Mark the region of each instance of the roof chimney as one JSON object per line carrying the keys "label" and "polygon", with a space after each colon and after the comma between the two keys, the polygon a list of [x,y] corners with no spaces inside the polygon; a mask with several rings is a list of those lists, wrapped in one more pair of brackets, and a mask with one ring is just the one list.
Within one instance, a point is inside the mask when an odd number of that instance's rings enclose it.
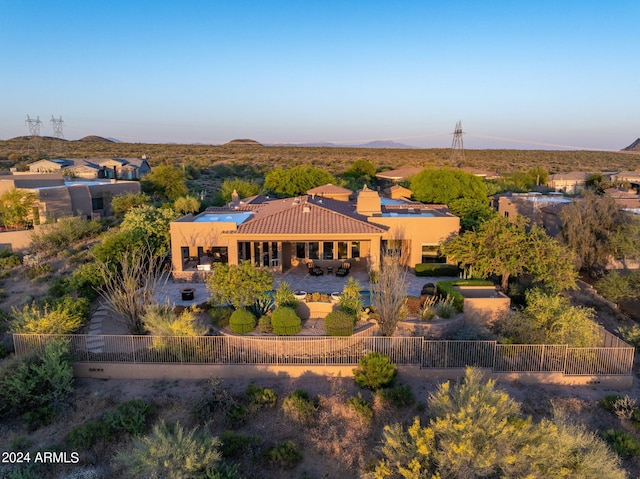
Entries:
{"label": "roof chimney", "polygon": [[370,190],[365,183],[363,189],[358,193],[356,204],[356,213],[366,216],[372,216],[376,214],[381,214],[381,200],[378,191]]}
{"label": "roof chimney", "polygon": [[234,189],[231,196],[232,203],[239,203],[240,200],[239,195],[236,189]]}

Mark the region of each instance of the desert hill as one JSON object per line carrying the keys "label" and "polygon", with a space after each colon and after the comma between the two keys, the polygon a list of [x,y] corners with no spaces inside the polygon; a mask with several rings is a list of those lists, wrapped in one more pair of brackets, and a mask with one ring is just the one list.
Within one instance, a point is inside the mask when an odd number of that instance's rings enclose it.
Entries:
{"label": "desert hill", "polygon": [[640,138],[638,138],[630,145],[622,149],[621,151],[640,151]]}
{"label": "desert hill", "polygon": [[225,146],[242,145],[262,146],[262,144],[254,140],[250,139],[235,139],[226,143]]}
{"label": "desert hill", "polygon": [[112,143],[115,141],[100,136],[94,135],[90,135],[82,138],[76,141],[85,142],[92,142],[96,143],[103,142]]}

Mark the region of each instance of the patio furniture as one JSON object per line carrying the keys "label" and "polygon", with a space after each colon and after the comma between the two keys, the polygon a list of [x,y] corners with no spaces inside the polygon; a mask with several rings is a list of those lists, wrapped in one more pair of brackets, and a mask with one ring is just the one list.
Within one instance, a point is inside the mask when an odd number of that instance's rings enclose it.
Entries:
{"label": "patio furniture", "polygon": [[336,276],[343,277],[347,275],[348,275],[351,265],[349,262],[343,262],[336,272]]}
{"label": "patio furniture", "polygon": [[322,270],[319,266],[315,266],[312,262],[308,262],[307,265],[309,274],[313,276],[319,276],[323,275],[323,271]]}
{"label": "patio furniture", "polygon": [[333,266],[327,266],[327,270],[328,274],[333,274]]}

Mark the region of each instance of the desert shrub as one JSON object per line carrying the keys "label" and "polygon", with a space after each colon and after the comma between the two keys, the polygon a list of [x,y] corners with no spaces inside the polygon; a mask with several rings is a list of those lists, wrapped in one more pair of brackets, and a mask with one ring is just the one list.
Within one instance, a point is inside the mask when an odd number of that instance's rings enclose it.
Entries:
{"label": "desert shrub", "polygon": [[232,405],[228,409],[225,414],[225,419],[227,423],[230,427],[238,427],[245,423],[250,416],[252,411],[247,405],[237,402]]}
{"label": "desert shrub", "polygon": [[278,443],[275,447],[267,451],[267,456],[270,462],[284,468],[292,468],[302,460],[302,454],[300,450],[300,446],[294,440],[289,440]]}
{"label": "desert shrub", "polygon": [[357,413],[361,417],[367,422],[371,422],[373,418],[373,410],[370,403],[365,399],[363,398],[361,393],[357,393],[359,395],[350,397],[347,401],[347,405]]}
{"label": "desert shrub", "polygon": [[423,303],[418,312],[418,315],[421,321],[429,321],[433,319],[436,315],[435,306],[437,302],[437,298],[434,296],[430,296],[425,298]]}
{"label": "desert shrub", "polygon": [[259,318],[258,325],[260,329],[261,332],[266,333],[272,333],[273,329],[271,321],[271,316],[269,315],[264,315]]}
{"label": "desert shrub", "polygon": [[220,437],[221,444],[220,448],[222,455],[226,458],[233,458],[245,456],[253,450],[257,446],[262,445],[262,439],[260,436],[244,434],[229,430],[225,430]]}
{"label": "desert shrub", "polygon": [[251,384],[246,388],[245,394],[248,398],[251,403],[255,405],[262,406],[275,406],[277,402],[278,397],[276,393],[271,389],[260,387]]}
{"label": "desert shrub", "polygon": [[298,423],[307,425],[311,423],[315,415],[317,408],[314,402],[306,391],[301,389],[299,389],[292,392],[289,396],[284,399],[282,407],[286,415]]}
{"label": "desert shrub", "polygon": [[5,269],[11,269],[21,265],[22,261],[21,257],[17,254],[10,251],[6,248],[0,248],[0,270]]}
{"label": "desert shrub", "polygon": [[73,429],[65,436],[65,443],[75,449],[88,449],[97,443],[102,440],[107,440],[110,436],[110,429],[103,421],[89,421],[84,424]]}
{"label": "desert shrub", "polygon": [[435,307],[435,311],[438,316],[445,319],[448,319],[452,317],[456,314],[458,310],[454,304],[454,300],[450,295],[445,298],[438,301]]}
{"label": "desert shrub", "polygon": [[612,394],[614,395],[608,395],[601,399],[598,404],[605,409],[611,412],[615,411],[614,410],[614,405],[618,400],[622,399],[622,397],[616,394]]}
{"label": "desert shrub", "polygon": [[409,314],[416,314],[419,312],[421,305],[421,300],[419,297],[413,296],[407,296],[405,301],[405,305],[407,309]]}
{"label": "desert shrub", "polygon": [[221,328],[228,327],[230,318],[234,310],[232,307],[224,306],[220,306],[209,309],[209,313],[212,323],[216,326]]}
{"label": "desert shrub", "polygon": [[140,399],[135,399],[118,404],[114,410],[106,412],[103,418],[103,422],[113,431],[118,434],[125,433],[132,435],[140,435],[145,431],[150,418],[155,410],[154,406],[146,403]]}
{"label": "desert shrub", "polygon": [[627,394],[623,397],[619,397],[612,402],[612,407],[611,411],[618,417],[621,419],[630,419],[634,417],[634,412],[638,409],[636,406],[636,399],[630,398]]}
{"label": "desert shrub", "polygon": [[154,427],[151,434],[140,438],[125,450],[120,451],[114,458],[114,465],[128,477],[163,477],[179,479],[205,478],[211,477],[221,463],[220,440],[205,433],[198,434],[196,429],[187,431],[178,423],[173,424],[161,422]]}
{"label": "desert shrub", "polygon": [[11,328],[12,332],[27,334],[67,334],[77,331],[89,317],[90,310],[89,301],[85,298],[74,299],[68,295],[59,299],[42,303],[31,302],[21,309],[13,307],[11,313],[12,317]]}
{"label": "desert shrub", "polygon": [[195,403],[192,413],[197,421],[206,423],[212,420],[213,416],[219,412],[226,415],[229,410],[237,404],[236,400],[227,389],[224,388],[222,381],[218,378],[213,377],[208,380],[207,390],[204,396]]}
{"label": "desert shrub", "polygon": [[324,322],[326,333],[330,336],[351,336],[354,331],[354,325],[356,320],[355,316],[344,310],[337,310],[331,312],[325,317]]}
{"label": "desert shrub", "polygon": [[450,264],[424,263],[420,263],[415,265],[415,276],[429,276],[433,277],[448,276],[458,276],[459,270],[458,266]]}
{"label": "desert shrub", "polygon": [[357,368],[353,370],[355,382],[359,387],[375,390],[393,385],[397,377],[397,369],[395,364],[391,362],[390,357],[377,352],[370,352],[361,357]]}
{"label": "desert shrub", "polygon": [[69,292],[75,291],[80,296],[86,298],[91,301],[97,297],[97,289],[104,284],[103,278],[99,271],[98,267],[92,262],[88,263],[85,263],[76,268],[68,280],[68,283],[70,290]]}
{"label": "desert shrub", "polygon": [[23,451],[28,449],[32,446],[32,441],[27,438],[23,436],[21,436],[12,440],[9,445],[9,449],[12,451]]}
{"label": "desert shrub", "polygon": [[50,255],[55,255],[67,249],[72,244],[81,240],[98,236],[102,230],[102,224],[98,221],[90,221],[78,216],[72,217],[60,218],[56,223],[48,226],[37,232],[31,232],[32,245],[31,250],[45,252]]}
{"label": "desert shrub", "polygon": [[389,389],[379,390],[378,394],[385,400],[392,403],[395,407],[399,408],[413,404],[415,401],[415,397],[410,387],[406,385],[404,385]]}
{"label": "desert shrub", "polygon": [[256,319],[252,312],[243,308],[241,308],[234,311],[231,316],[229,320],[229,324],[231,331],[237,334],[245,334],[254,330],[256,325]]}
{"label": "desert shrub", "polygon": [[26,266],[23,271],[23,274],[29,279],[33,280],[50,274],[54,271],[52,265],[47,263],[41,263],[41,264]]}
{"label": "desert shrub", "polygon": [[282,281],[279,286],[275,293],[275,298],[274,298],[276,306],[283,306],[293,308],[295,308],[298,303],[293,291],[290,287],[289,283],[285,281]]}
{"label": "desert shrub", "polygon": [[185,309],[178,315],[175,314],[172,306],[168,302],[164,304],[153,303],[147,306],[145,312],[142,316],[142,320],[145,327],[152,336],[203,336],[206,332],[206,328],[198,322],[193,309],[189,308]]}
{"label": "desert shrub", "polygon": [[605,440],[609,445],[621,458],[626,459],[631,457],[640,455],[640,444],[632,435],[625,431],[611,429],[606,431],[606,432],[603,436]]}
{"label": "desert shrub", "polygon": [[623,326],[619,327],[617,331],[621,338],[630,345],[637,349],[640,347],[640,325],[635,324],[631,326]]}
{"label": "desert shrub", "polygon": [[68,347],[68,342],[63,340],[49,340],[41,350],[23,359],[17,359],[3,363],[0,368],[0,416],[12,413],[25,414],[25,419],[33,426],[50,422],[64,405],[66,399],[73,390],[73,372],[69,362]]}
{"label": "desert shrub", "polygon": [[272,312],[271,320],[273,331],[276,335],[283,336],[298,334],[302,327],[302,322],[296,311],[294,309],[287,307],[278,307]]}

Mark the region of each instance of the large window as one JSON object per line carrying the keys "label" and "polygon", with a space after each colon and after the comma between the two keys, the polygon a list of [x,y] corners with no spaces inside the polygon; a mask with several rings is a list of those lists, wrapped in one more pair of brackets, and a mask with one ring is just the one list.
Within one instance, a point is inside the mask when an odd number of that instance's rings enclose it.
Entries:
{"label": "large window", "polygon": [[306,258],[306,243],[304,242],[297,242],[296,245],[296,257],[302,259]]}
{"label": "large window", "polygon": [[360,242],[352,242],[351,245],[351,258],[359,258],[360,256]]}
{"label": "large window", "polygon": [[333,258],[333,253],[334,243],[332,242],[323,242],[323,259],[326,260],[332,260]]}
{"label": "large window", "polygon": [[430,244],[422,244],[422,263],[446,263],[446,257],[439,254],[439,246]]}
{"label": "large window", "polygon": [[319,242],[310,242],[308,243],[309,249],[309,259],[319,259]]}
{"label": "large window", "polygon": [[348,243],[343,241],[339,241],[341,242],[338,242],[338,259],[344,259],[348,258]]}

